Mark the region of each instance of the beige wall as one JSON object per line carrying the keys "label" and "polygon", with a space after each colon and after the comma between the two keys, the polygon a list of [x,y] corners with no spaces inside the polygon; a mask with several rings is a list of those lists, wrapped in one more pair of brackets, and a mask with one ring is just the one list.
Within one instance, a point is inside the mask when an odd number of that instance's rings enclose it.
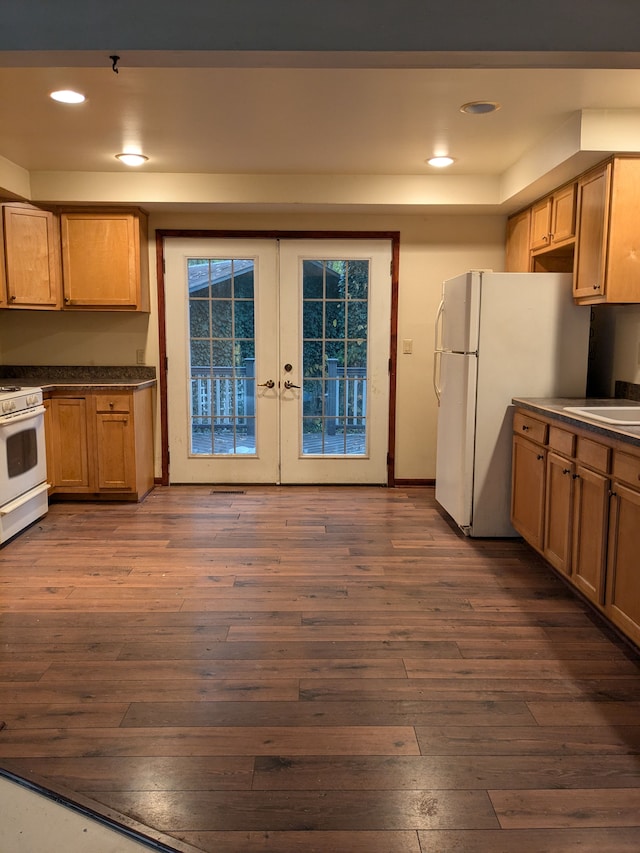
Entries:
{"label": "beige wall", "polygon": [[[67,313],[10,311],[0,312],[0,362],[7,364],[135,364],[137,349],[145,349],[146,363],[157,367],[158,340],[155,265],[155,229],[243,229],[400,231],[400,247],[398,337],[401,346],[403,339],[413,340],[413,354],[398,356],[396,474],[401,479],[429,479],[435,477],[435,452],[437,408],[432,388],[433,323],[439,299],[442,280],[471,268],[503,269],[505,219],[501,216],[464,215],[446,216],[243,214],[230,215],[159,213],[150,216],[151,315],[126,315],[115,313]],[[156,473],[160,474],[158,439]]]}

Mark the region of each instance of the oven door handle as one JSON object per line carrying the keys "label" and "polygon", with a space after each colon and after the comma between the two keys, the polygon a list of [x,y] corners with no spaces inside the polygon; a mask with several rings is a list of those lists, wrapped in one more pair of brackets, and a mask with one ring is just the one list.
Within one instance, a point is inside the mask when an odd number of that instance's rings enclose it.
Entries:
{"label": "oven door handle", "polygon": [[3,426],[7,426],[25,421],[38,415],[43,414],[46,410],[44,406],[38,406],[18,415],[12,416],[13,415],[5,416],[0,415],[0,428]]}
{"label": "oven door handle", "polygon": [[0,510],[0,516],[7,515],[19,508],[26,503],[43,492],[48,490],[51,486],[51,484],[45,482],[40,484],[12,501],[2,506]]}

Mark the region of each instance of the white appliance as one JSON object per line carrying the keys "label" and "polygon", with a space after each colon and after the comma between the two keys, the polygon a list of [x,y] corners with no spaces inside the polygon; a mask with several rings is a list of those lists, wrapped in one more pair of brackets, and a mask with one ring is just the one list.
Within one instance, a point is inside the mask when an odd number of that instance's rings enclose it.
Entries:
{"label": "white appliance", "polygon": [[15,386],[2,386],[0,390],[0,543],[4,543],[48,511],[48,485],[46,481],[46,465],[43,398],[41,388],[23,388]]}
{"label": "white appliance", "polygon": [[471,271],[444,282],[437,318],[434,363],[434,387],[439,401],[435,498],[466,534],[475,537],[501,537],[518,536],[510,522],[511,465],[513,397],[585,397],[590,321],[590,307],[574,305],[571,273],[495,273],[491,271]]}

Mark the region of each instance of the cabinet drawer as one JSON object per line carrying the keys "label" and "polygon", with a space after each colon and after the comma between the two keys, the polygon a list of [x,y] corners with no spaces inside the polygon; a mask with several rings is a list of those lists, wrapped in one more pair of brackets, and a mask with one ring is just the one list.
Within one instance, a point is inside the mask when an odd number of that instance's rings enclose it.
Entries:
{"label": "cabinet drawer", "polygon": [[111,412],[128,413],[130,410],[130,395],[126,394],[116,394],[99,394],[95,395],[96,408],[96,412]]}
{"label": "cabinet drawer", "polygon": [[550,448],[565,456],[573,457],[575,448],[575,435],[563,429],[550,425],[549,430],[548,444]]}
{"label": "cabinet drawer", "polygon": [[621,452],[615,451],[613,459],[613,477],[635,486],[636,488],[640,487],[640,457],[634,456]]}
{"label": "cabinet drawer", "polygon": [[577,440],[576,458],[586,466],[605,473],[609,472],[611,449],[599,443],[583,437],[579,436]]}
{"label": "cabinet drawer", "polygon": [[546,444],[548,425],[544,422],[536,419],[527,415],[520,411],[516,411],[514,418],[514,433],[524,435],[531,440],[542,444]]}

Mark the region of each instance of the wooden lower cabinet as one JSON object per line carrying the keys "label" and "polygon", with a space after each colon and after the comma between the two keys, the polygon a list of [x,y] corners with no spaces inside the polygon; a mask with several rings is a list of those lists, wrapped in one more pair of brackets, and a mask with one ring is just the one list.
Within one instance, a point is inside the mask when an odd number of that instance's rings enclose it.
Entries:
{"label": "wooden lower cabinet", "polygon": [[545,514],[543,543],[543,555],[556,569],[567,575],[571,574],[571,561],[574,479],[575,466],[572,461],[554,452],[547,452],[545,478]]}
{"label": "wooden lower cabinet", "polygon": [[66,498],[92,497],[125,500],[139,500],[152,488],[154,481],[153,468],[152,397],[150,387],[139,391],[75,395],[53,395],[50,401],[50,433],[48,464],[49,480],[52,484],[51,495]]}
{"label": "wooden lower cabinet", "polygon": [[606,582],[605,611],[611,620],[615,624],[636,643],[640,644],[640,457],[621,451],[616,451],[613,455]]}
{"label": "wooden lower cabinet", "polygon": [[[640,645],[640,471],[640,452],[621,450],[619,440],[604,437],[596,441],[578,429],[571,434],[565,429],[559,430],[550,419],[545,425],[548,437],[544,445],[523,439],[520,433],[524,419],[532,420],[529,412],[517,411],[514,420],[512,501],[512,523],[525,540],[538,551],[617,627],[636,644]],[[554,436],[565,435],[565,456],[554,447]],[[545,461],[542,482],[538,479],[539,471],[534,465],[543,453]],[[539,508],[542,493],[544,512],[541,524],[533,507]]]}
{"label": "wooden lower cabinet", "polygon": [[89,423],[87,415],[87,399],[83,397],[61,397],[52,399],[50,413],[51,440],[50,445],[52,456],[47,465],[54,492],[59,490],[71,492],[87,492],[91,487],[89,464]]}
{"label": "wooden lower cabinet", "polygon": [[593,603],[600,605],[604,604],[604,587],[608,518],[609,492],[609,480],[608,475],[577,465],[573,509],[572,580],[576,587]]}
{"label": "wooden lower cabinet", "polygon": [[513,525],[530,544],[538,550],[542,550],[544,525],[545,483],[545,459],[546,453],[541,446],[516,434],[513,443],[513,483],[511,503],[511,520]]}

